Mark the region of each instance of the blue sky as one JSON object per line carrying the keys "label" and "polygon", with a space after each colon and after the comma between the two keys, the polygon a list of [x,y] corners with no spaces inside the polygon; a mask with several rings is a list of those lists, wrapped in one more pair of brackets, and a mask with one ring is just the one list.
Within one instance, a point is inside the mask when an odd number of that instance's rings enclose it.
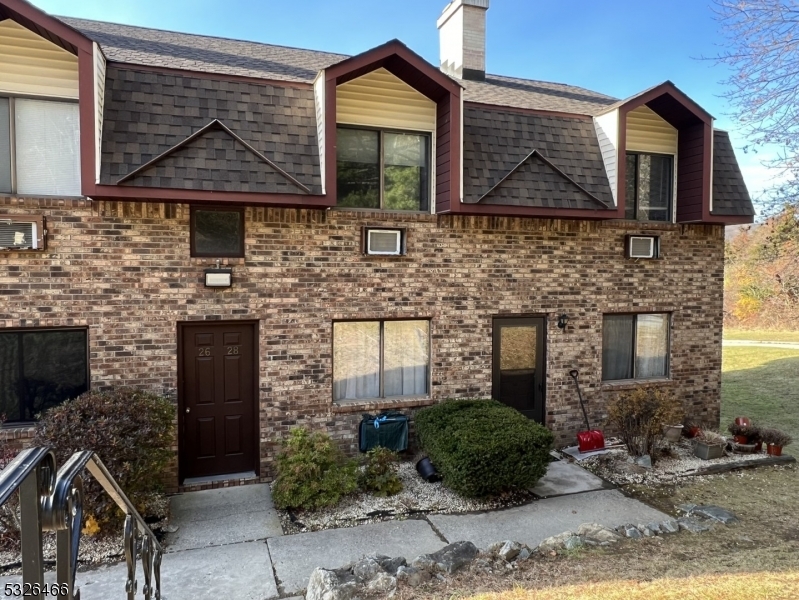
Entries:
{"label": "blue sky", "polygon": [[[546,2],[538,0],[491,0],[487,26],[487,70],[492,73],[573,84],[622,98],[669,79],[717,118],[717,127],[731,131],[738,158],[753,197],[767,184],[772,174],[759,163],[774,150],[761,148],[757,154],[742,152],[746,142],[738,133],[719,82],[729,74],[725,67],[699,57],[717,55],[723,42],[708,0],[562,0]],[[50,13],[166,29],[352,54],[356,54],[396,37],[433,64],[438,64],[438,35],[435,23],[447,0],[256,0],[137,0],[128,3],[109,0],[32,0],[35,5]]]}

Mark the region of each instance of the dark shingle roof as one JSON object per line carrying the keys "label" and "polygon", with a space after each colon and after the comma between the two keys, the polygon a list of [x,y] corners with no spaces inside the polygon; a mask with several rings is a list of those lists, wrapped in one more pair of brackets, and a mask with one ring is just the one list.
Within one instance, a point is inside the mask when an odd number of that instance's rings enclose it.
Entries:
{"label": "dark shingle roof", "polygon": [[[539,115],[473,107],[467,107],[464,112],[464,201],[468,203],[484,203],[559,208],[604,209],[591,195],[611,208],[614,204],[593,123],[589,120]],[[530,155],[533,150],[540,152],[557,170],[552,169],[546,162]],[[497,186],[515,168],[514,173]],[[569,183],[567,177],[577,184]]]}
{"label": "dark shingle roof", "polygon": [[755,216],[755,212],[744,180],[735,156],[732,144],[726,131],[715,130],[714,135],[713,178],[713,215]]}
{"label": "dark shingle roof", "polygon": [[[147,73],[113,66],[108,68],[103,127],[101,183],[115,185],[124,176],[173,147],[216,119],[278,166],[317,194],[321,192],[315,111],[313,91],[266,84],[214,80],[158,73]],[[123,185],[205,190],[274,193],[303,193],[297,187],[225,132],[215,128],[122,184]]]}
{"label": "dark shingle roof", "polygon": [[148,66],[157,66],[177,69],[296,82],[312,82],[319,71],[348,57],[344,55],[215,37],[182,33],[66,17],[59,19],[98,43],[109,61]]}
{"label": "dark shingle roof", "polygon": [[[204,36],[66,17],[58,18],[98,43],[108,60],[114,62],[232,75],[253,77],[291,82],[311,83],[319,71],[350,57],[345,55],[208,36]],[[485,82],[459,81],[465,87],[464,100],[472,102],[522,108],[592,115],[600,113],[608,106],[616,102],[615,98],[570,85],[491,75],[487,75]]]}

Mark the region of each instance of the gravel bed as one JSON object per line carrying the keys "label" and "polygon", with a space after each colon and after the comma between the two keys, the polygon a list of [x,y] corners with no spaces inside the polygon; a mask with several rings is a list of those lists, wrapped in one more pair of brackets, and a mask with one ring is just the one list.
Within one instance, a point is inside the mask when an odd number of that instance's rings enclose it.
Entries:
{"label": "gravel bed", "polygon": [[448,514],[481,511],[516,506],[527,503],[535,498],[533,494],[525,491],[510,493],[488,499],[466,499],[444,487],[441,482],[427,483],[416,473],[414,462],[401,462],[398,468],[398,474],[403,484],[402,492],[390,497],[377,497],[370,494],[360,493],[345,498],[335,507],[317,510],[279,511],[284,533],[288,534],[344,527],[352,527],[366,523],[409,518],[424,514]]}
{"label": "gravel bed", "polygon": [[631,463],[626,449],[617,449],[605,454],[592,457],[582,460],[578,464],[605,479],[617,485],[638,484],[652,485],[678,482],[681,478],[692,475],[696,470],[712,465],[736,462],[762,460],[768,456],[764,453],[734,453],[728,450],[723,457],[716,459],[704,460],[694,456],[692,443],[683,437],[679,442],[670,443],[663,449],[663,453],[652,468],[648,469]]}

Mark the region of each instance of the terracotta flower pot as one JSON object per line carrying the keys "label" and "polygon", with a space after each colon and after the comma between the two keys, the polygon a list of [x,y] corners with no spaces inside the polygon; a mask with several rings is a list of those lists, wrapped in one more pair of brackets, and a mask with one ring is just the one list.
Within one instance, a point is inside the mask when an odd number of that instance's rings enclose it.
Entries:
{"label": "terracotta flower pot", "polygon": [[763,442],[761,441],[757,443],[755,449],[755,453],[762,453],[763,449]]}
{"label": "terracotta flower pot", "polygon": [[748,427],[751,426],[751,420],[747,417],[737,417],[734,421],[736,425]]}
{"label": "terracotta flower pot", "polygon": [[767,447],[767,454],[773,456],[781,456],[782,452],[782,446],[780,446],[773,444],[768,444]]}
{"label": "terracotta flower pot", "polygon": [[735,442],[739,444],[747,444],[748,442],[748,437],[744,435],[735,435],[734,438]]}

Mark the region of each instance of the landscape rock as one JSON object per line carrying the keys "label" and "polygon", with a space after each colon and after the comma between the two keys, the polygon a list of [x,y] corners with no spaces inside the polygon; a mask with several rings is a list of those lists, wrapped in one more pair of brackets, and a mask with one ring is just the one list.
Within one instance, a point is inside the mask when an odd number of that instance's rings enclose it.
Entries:
{"label": "landscape rock", "polygon": [[586,523],[580,525],[575,533],[582,537],[588,544],[609,544],[617,542],[620,539],[618,534],[610,529],[595,523]]}
{"label": "landscape rock", "polygon": [[334,572],[324,569],[316,568],[313,572],[310,578],[306,594],[306,600],[354,600],[356,591],[356,584],[353,582],[349,582],[342,585]]}
{"label": "landscape rock", "polygon": [[520,552],[517,558],[517,561],[523,561],[529,559],[532,553],[530,549],[526,547],[523,547]]}
{"label": "landscape rock", "polygon": [[376,592],[387,593],[397,588],[397,579],[385,572],[381,572],[368,582],[367,586],[367,590]]}
{"label": "landscape rock", "polygon": [[709,527],[705,526],[695,519],[691,517],[680,517],[677,521],[682,529],[689,531],[693,533],[700,533],[709,530]]}
{"label": "landscape rock", "polygon": [[386,573],[395,576],[399,568],[407,565],[406,559],[402,557],[389,558],[391,557],[380,556],[374,558]]}
{"label": "landscape rock", "polygon": [[726,525],[736,522],[739,520],[734,514],[727,510],[714,505],[703,505],[697,506],[691,511],[691,514],[697,515],[720,522]]}
{"label": "landscape rock", "polygon": [[640,539],[643,537],[642,534],[638,528],[632,525],[625,525],[624,528],[624,534],[627,538],[634,539]]}
{"label": "landscape rock", "polygon": [[411,560],[410,566],[418,570],[431,572],[435,570],[436,565],[436,561],[432,559],[430,555],[424,554],[417,557],[412,561]]}
{"label": "landscape rock", "polygon": [[570,532],[563,532],[563,533],[553,536],[542,541],[538,547],[538,551],[543,554],[563,548],[567,539],[574,537],[574,533]]}
{"label": "landscape rock", "polygon": [[656,535],[660,535],[662,532],[661,528],[659,523],[655,522],[651,522],[646,525],[646,528],[652,532],[652,534]]}
{"label": "landscape rock", "polygon": [[639,457],[635,457],[634,462],[637,465],[646,469],[652,469],[652,461],[650,455],[644,455]]}
{"label": "landscape rock", "polygon": [[694,504],[681,504],[676,506],[676,508],[681,511],[687,514],[689,514],[693,512],[693,510],[698,506]]}
{"label": "landscape rock", "polygon": [[678,522],[673,519],[668,520],[664,521],[660,524],[661,531],[668,534],[671,533],[675,533],[679,532],[680,527]]}
{"label": "landscape rock", "polygon": [[563,544],[564,549],[570,551],[578,548],[584,545],[583,539],[579,536],[573,535],[565,540]]}
{"label": "landscape rock", "polygon": [[417,587],[430,580],[431,578],[431,573],[427,570],[420,570],[410,566],[402,566],[397,569],[396,579],[400,582],[411,587]]}
{"label": "landscape rock", "polygon": [[437,570],[451,574],[455,572],[468,564],[478,555],[479,551],[477,547],[471,542],[467,541],[460,541],[449,545],[429,555],[429,558],[435,562],[435,566]]}
{"label": "landscape rock", "polygon": [[383,568],[377,560],[373,557],[364,557],[356,562],[352,570],[355,577],[359,582],[366,582],[372,580],[380,573],[384,572]]}
{"label": "landscape rock", "polygon": [[508,562],[514,560],[519,554],[522,549],[522,545],[520,543],[513,541],[506,541],[502,546],[497,552],[497,556]]}
{"label": "landscape rock", "polygon": [[647,526],[642,524],[637,525],[637,529],[641,532],[644,537],[653,537],[654,533],[650,530],[649,530]]}

